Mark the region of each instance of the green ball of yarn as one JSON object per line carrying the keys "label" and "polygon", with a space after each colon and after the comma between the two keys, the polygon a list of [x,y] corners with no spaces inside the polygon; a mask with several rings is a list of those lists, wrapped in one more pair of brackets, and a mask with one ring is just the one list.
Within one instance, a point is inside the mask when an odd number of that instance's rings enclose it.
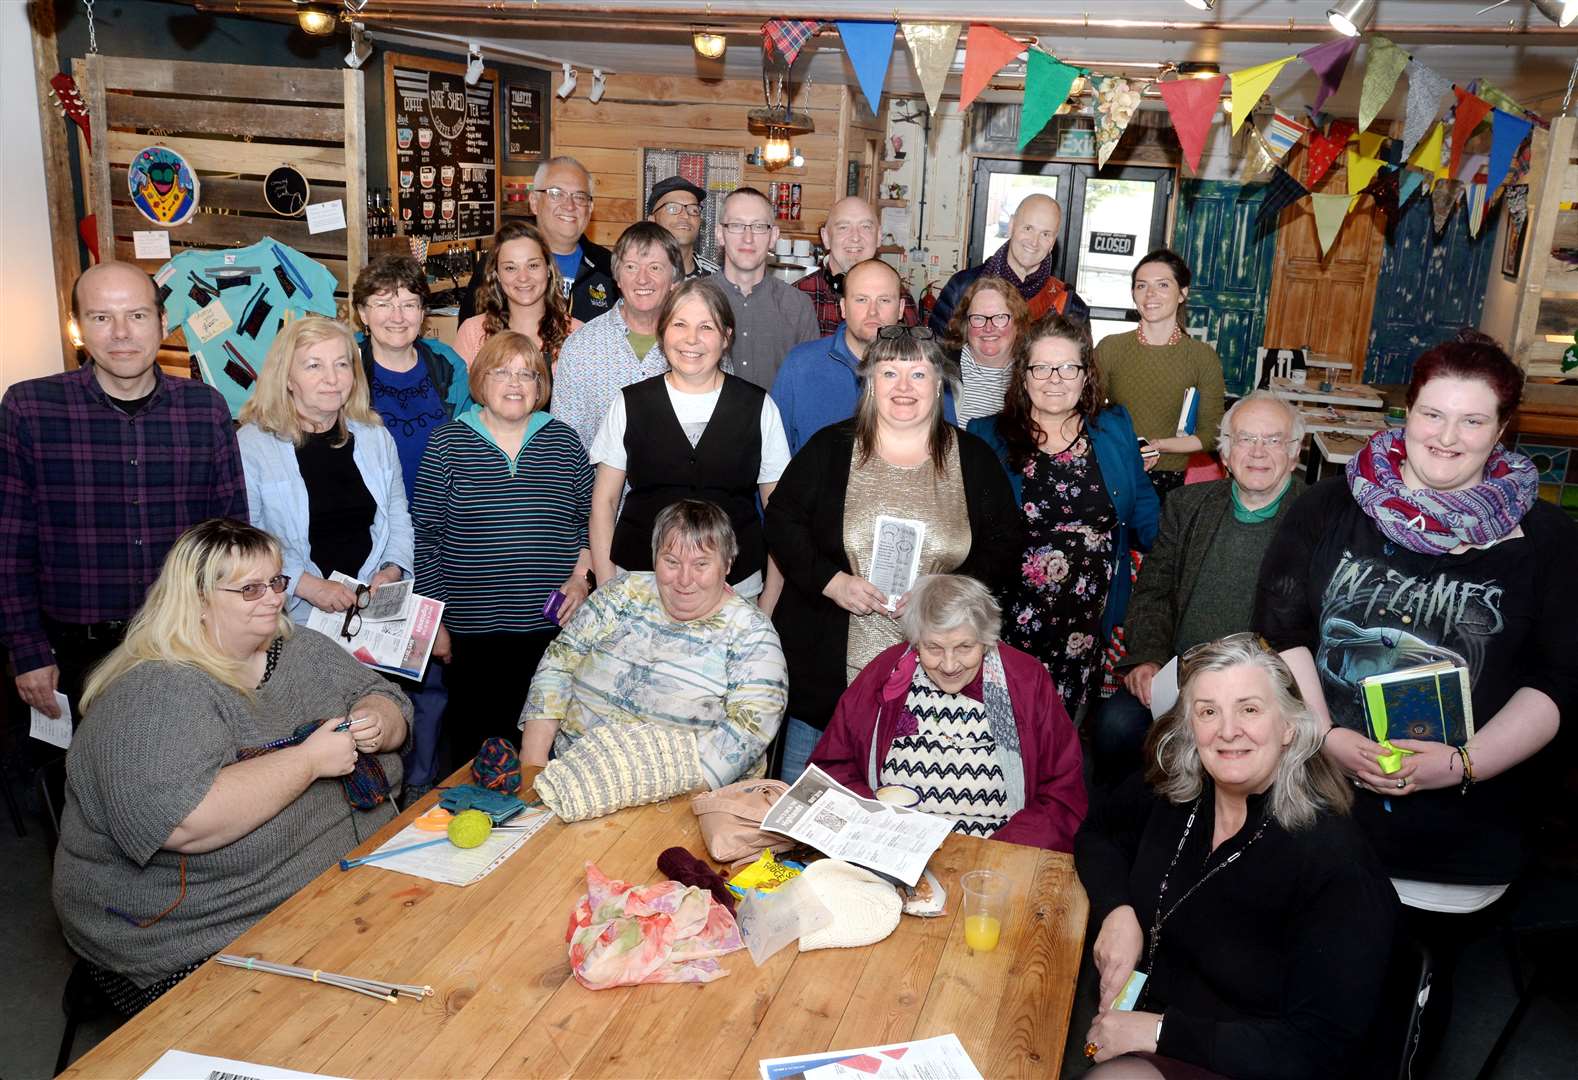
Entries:
{"label": "green ball of yarn", "polygon": [[448,837],[453,844],[461,848],[473,848],[479,846],[487,839],[493,827],[492,818],[482,810],[469,809],[454,815],[448,826]]}

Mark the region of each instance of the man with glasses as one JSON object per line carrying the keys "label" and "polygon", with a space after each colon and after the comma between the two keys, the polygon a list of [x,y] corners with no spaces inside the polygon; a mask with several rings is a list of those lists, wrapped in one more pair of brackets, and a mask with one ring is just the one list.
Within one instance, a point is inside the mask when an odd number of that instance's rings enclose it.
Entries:
{"label": "man with glasses", "polygon": [[545,161],[536,171],[528,203],[562,277],[574,319],[586,323],[610,311],[620,297],[609,250],[591,241],[585,234],[592,215],[594,199],[590,175],[576,159],[565,155]]}
{"label": "man with glasses", "polygon": [[1217,444],[1230,478],[1180,487],[1165,501],[1158,539],[1143,563],[1126,615],[1123,686],[1101,707],[1092,737],[1092,757],[1097,783],[1113,785],[1141,766],[1140,748],[1149,725],[1153,679],[1168,660],[1193,646],[1250,628],[1254,587],[1264,555],[1280,520],[1306,487],[1293,473],[1304,433],[1304,418],[1287,401],[1268,391],[1257,391],[1239,400],[1224,416]]}
{"label": "man with glasses", "polygon": [[728,299],[737,326],[730,351],[736,374],[765,390],[769,389],[789,349],[820,337],[810,300],[798,290],[767,272],[767,262],[779,236],[773,204],[757,189],[742,186],[725,196],[720,207],[717,236],[724,263],[722,271],[714,279]]}
{"label": "man with glasses", "polygon": [[[897,270],[875,257],[853,266],[846,275],[840,307],[843,318],[831,336],[800,344],[789,352],[769,392],[780,410],[792,455],[798,452],[809,438],[823,427],[852,417],[860,394],[858,371],[866,350],[885,328],[900,326],[902,286]],[[954,421],[951,391],[945,395],[945,414],[950,423]],[[910,332],[930,338],[932,331],[923,327],[905,327]]]}
{"label": "man with glasses", "polygon": [[[876,257],[879,240],[879,220],[875,210],[865,200],[852,196],[834,203],[819,234],[827,255],[822,266],[795,282],[795,286],[810,298],[817,318],[819,335],[826,336],[832,334],[842,318],[839,302],[847,271],[859,263]],[[902,324],[914,326],[919,322],[918,309],[908,291],[902,291]]]}
{"label": "man with glasses", "polygon": [[1032,322],[1053,311],[1087,323],[1090,309],[1074,290],[1052,273],[1054,256],[1063,218],[1061,206],[1048,195],[1037,193],[1025,197],[1013,213],[1008,240],[981,265],[964,269],[954,274],[940,293],[928,323],[937,334],[944,333],[965,290],[980,276],[996,276],[1008,281],[1016,287],[1027,304]]}
{"label": "man with glasses", "polygon": [[198,380],[166,378],[155,362],[167,325],[156,286],[148,274],[130,263],[108,262],[87,270],[75,283],[71,307],[89,360],[76,370],[15,384],[0,403],[0,640],[9,654],[19,694],[26,704],[57,718],[56,690],[67,695],[75,723],[81,719],[76,703],[85,672],[115,647],[155,579],[172,544],[190,526],[214,517],[249,517],[240,457],[228,406],[217,391]]}
{"label": "man with glasses", "polygon": [[674,238],[681,251],[687,279],[714,273],[719,269],[718,264],[697,254],[694,248],[700,233],[706,190],[678,175],[659,180],[654,186],[647,200],[647,219],[665,228]]}

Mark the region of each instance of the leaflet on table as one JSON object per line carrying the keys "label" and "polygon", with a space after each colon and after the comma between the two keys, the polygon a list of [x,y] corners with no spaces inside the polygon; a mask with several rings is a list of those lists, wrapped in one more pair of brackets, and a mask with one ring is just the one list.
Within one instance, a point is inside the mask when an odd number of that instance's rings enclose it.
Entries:
{"label": "leaflet on table", "polygon": [[854,795],[815,766],[810,766],[773,806],[762,821],[762,828],[804,842],[827,855],[899,880],[913,887],[919,881],[931,856],[955,827],[952,819],[893,806]]}
{"label": "leaflet on table", "polygon": [[326,1074],[312,1073],[171,1049],[166,1051],[138,1080],[236,1080],[336,1080]]}
{"label": "leaflet on table", "polygon": [[759,1061],[760,1080],[854,1080],[983,1080],[956,1034],[941,1036],[888,1045],[767,1059]]}
{"label": "leaflet on table", "polygon": [[[351,620],[356,632],[348,638],[344,634],[346,614],[313,609],[306,625],[338,643],[362,663],[376,670],[419,681],[424,675],[444,609],[444,603],[414,593],[408,580],[375,588],[359,622]],[[361,583],[343,573],[334,572],[330,580],[354,589]],[[384,597],[385,590],[393,590],[388,599]]]}

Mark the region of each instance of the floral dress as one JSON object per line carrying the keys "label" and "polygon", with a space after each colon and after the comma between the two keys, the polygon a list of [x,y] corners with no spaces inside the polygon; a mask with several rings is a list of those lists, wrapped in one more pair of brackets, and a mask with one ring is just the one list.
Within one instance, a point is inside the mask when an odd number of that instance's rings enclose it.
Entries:
{"label": "floral dress", "polygon": [[1116,515],[1088,437],[1082,432],[1066,450],[1051,455],[1039,450],[1023,465],[1020,506],[1026,538],[1020,576],[1010,593],[1003,638],[1045,663],[1071,717],[1089,695],[1102,661],[1101,621],[1110,585]]}

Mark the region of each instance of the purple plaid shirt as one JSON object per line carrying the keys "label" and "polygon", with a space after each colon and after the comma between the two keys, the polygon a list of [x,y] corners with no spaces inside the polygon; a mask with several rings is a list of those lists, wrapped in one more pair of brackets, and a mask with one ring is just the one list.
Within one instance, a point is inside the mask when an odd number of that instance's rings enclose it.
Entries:
{"label": "purple plaid shirt", "polygon": [[[795,287],[810,296],[818,321],[821,337],[829,336],[844,321],[840,308],[840,296],[833,290],[825,265],[812,273],[803,276],[794,282]],[[905,325],[914,326],[919,322],[918,310],[912,297],[904,290],[902,298],[902,320]]]}
{"label": "purple plaid shirt", "polygon": [[17,383],[0,400],[0,643],[9,649],[18,675],[55,662],[41,619],[77,624],[127,619],[139,608],[173,542],[190,526],[219,515],[247,521],[248,513],[240,456],[228,408],[219,393],[201,382],[166,377],[155,368],[156,386],[152,398],[132,417],[118,409],[97,382],[89,365],[78,370]]}

